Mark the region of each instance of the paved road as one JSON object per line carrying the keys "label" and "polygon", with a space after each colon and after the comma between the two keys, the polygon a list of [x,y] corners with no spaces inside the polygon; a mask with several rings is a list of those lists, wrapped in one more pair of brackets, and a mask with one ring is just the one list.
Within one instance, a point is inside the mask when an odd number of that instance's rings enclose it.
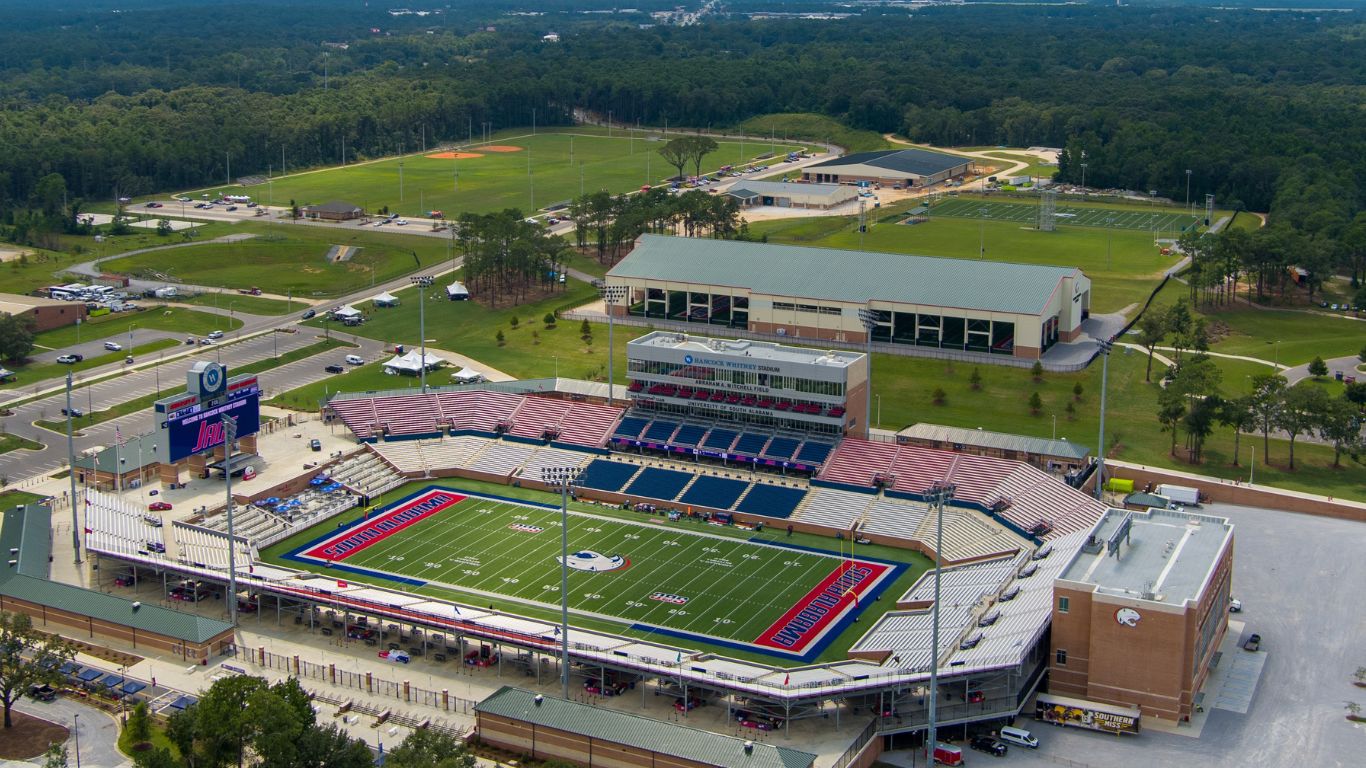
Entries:
{"label": "paved road", "polygon": [[[1361,375],[1357,373],[1357,367],[1361,362],[1357,356],[1347,356],[1325,360],[1330,378],[1338,372],[1342,372],[1344,376],[1355,376],[1360,379]],[[1287,381],[1292,386],[1310,377],[1308,370],[1308,363],[1296,366],[1284,368],[1280,373]]]}
{"label": "paved road", "polygon": [[[114,768],[132,763],[117,750],[118,724],[114,718],[102,711],[72,699],[63,697],[51,702],[37,702],[22,698],[15,706],[18,711],[72,728],[77,721],[72,716],[79,715],[78,731],[80,750],[80,765],[84,768]],[[73,736],[66,744],[69,758],[69,765],[77,765],[76,740]],[[34,762],[4,761],[7,766],[33,766]]]}
{"label": "paved road", "polygon": [[[144,345],[160,339],[170,338],[180,340],[185,339],[185,334],[170,331],[134,328],[131,335],[127,332],[127,324],[119,324],[120,332],[94,340],[84,340],[79,343],[58,349],[45,350],[31,355],[31,359],[39,363],[52,363],[61,355],[74,352],[90,358],[111,354],[111,350],[106,349],[104,343],[111,341],[120,345],[124,353],[138,346]],[[139,314],[126,315],[131,323],[136,323]]]}
{"label": "paved road", "polygon": [[[241,342],[201,347],[187,357],[76,388],[73,392],[73,406],[91,413],[158,390],[168,393],[183,386],[187,372],[194,362],[206,359],[217,360],[232,368],[273,357],[277,349],[281,354],[316,343],[319,339],[316,329],[303,328],[297,333],[267,333]],[[14,409],[14,415],[6,418],[6,431],[47,444],[38,451],[18,450],[0,454],[0,476],[14,481],[37,474],[54,472],[67,464],[65,437],[31,425],[37,419],[60,419],[65,402],[64,392],[59,392]],[[340,350],[287,364],[260,374],[261,386],[267,395],[315,382],[330,376],[322,368],[333,361],[339,364],[346,353]],[[127,438],[155,428],[150,410],[143,411],[82,429],[83,436],[74,440],[77,453],[93,446],[108,446],[114,444],[116,427]],[[362,349],[354,352],[369,361],[380,358],[381,342],[356,337]]]}

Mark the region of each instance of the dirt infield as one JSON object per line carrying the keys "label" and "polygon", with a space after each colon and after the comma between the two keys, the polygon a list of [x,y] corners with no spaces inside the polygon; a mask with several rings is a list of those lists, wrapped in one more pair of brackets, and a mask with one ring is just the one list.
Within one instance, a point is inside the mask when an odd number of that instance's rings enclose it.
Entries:
{"label": "dirt infield", "polygon": [[427,159],[443,160],[450,159],[473,159],[483,157],[478,153],[445,151],[432,154],[426,156]]}
{"label": "dirt infield", "polygon": [[523,147],[508,145],[490,145],[488,146],[483,146],[478,148],[482,151],[501,153],[505,153],[522,151]]}

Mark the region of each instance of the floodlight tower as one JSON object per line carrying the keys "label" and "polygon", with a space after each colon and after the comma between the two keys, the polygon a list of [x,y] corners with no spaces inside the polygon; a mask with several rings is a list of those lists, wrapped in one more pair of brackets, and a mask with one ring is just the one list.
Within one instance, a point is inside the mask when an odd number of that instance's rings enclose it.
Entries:
{"label": "floodlight tower", "polygon": [[866,379],[864,434],[866,439],[871,439],[871,405],[872,399],[871,395],[872,389],[872,342],[873,332],[878,324],[879,313],[871,309],[863,308],[858,310],[859,318],[865,329],[866,353]]}
{"label": "floodlight tower", "polygon": [[932,634],[930,654],[930,685],[928,715],[928,733],[927,750],[932,761],[937,740],[937,687],[939,660],[939,637],[942,563],[941,554],[943,550],[942,540],[944,507],[956,494],[956,485],[936,481],[929,490],[926,498],[936,510],[936,536],[935,557],[934,600],[932,608]]}
{"label": "floodlight tower", "polygon": [[1113,344],[1111,339],[1099,340],[1100,350],[1103,356],[1102,385],[1100,403],[1099,436],[1099,447],[1097,453],[1097,474],[1095,492],[1096,499],[1101,501],[1103,492],[1105,444],[1104,442],[1105,430],[1106,397],[1108,382],[1108,361]]}
{"label": "floodlight tower", "polygon": [[604,303],[604,308],[608,317],[609,335],[608,355],[609,359],[608,384],[608,406],[614,405],[614,349],[613,338],[614,316],[613,307],[627,298],[630,290],[628,286],[603,284],[599,290]]}
{"label": "floodlight tower", "polygon": [[427,391],[426,371],[427,371],[425,339],[425,291],[433,284],[433,277],[429,275],[410,276],[410,282],[419,288],[420,324],[420,346],[421,350],[420,371],[421,390],[424,395]]}
{"label": "floodlight tower", "polygon": [[561,642],[561,670],[562,696],[567,700],[569,696],[569,635],[568,612],[568,527],[567,504],[569,488],[576,483],[579,472],[577,467],[570,466],[542,467],[541,478],[544,483],[559,489],[561,497],[561,508],[562,548],[560,560],[561,564],[561,624],[560,628]]}

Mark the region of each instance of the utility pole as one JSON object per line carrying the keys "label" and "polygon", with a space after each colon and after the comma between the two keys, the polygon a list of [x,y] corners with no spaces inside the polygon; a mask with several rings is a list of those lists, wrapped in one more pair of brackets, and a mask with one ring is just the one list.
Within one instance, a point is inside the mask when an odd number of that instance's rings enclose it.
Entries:
{"label": "utility pole", "polygon": [[[72,404],[73,373],[69,369],[66,376],[66,429],[68,458],[68,474],[70,483],[72,526],[72,540],[74,555],[74,564],[82,563],[79,533],[81,529],[78,518],[78,509],[80,505],[77,499],[77,488],[74,461],[75,455],[74,450]],[[92,466],[96,463],[92,459]]]}
{"label": "utility pole", "polygon": [[235,558],[234,513],[232,491],[232,479],[233,469],[231,461],[236,434],[237,422],[233,416],[223,416],[222,421],[225,432],[224,452],[227,528],[229,543],[228,563],[229,569],[229,620],[235,631],[238,620]]}
{"label": "utility pole", "polygon": [[1108,382],[1108,361],[1112,347],[1112,341],[1108,339],[1099,341],[1100,349],[1103,355],[1102,384],[1100,403],[1099,446],[1097,452],[1097,473],[1095,491],[1095,496],[1098,501],[1103,499],[1104,466],[1105,450],[1105,426],[1106,398]]}
{"label": "utility pole", "polygon": [[560,558],[561,566],[561,583],[560,587],[561,607],[561,669],[562,697],[569,699],[569,634],[568,611],[568,527],[567,503],[569,487],[575,483],[578,468],[565,466],[566,467],[546,467],[541,470],[542,480],[545,484],[558,488],[561,496],[562,549]]}
{"label": "utility pole", "polygon": [[608,317],[609,335],[608,355],[609,359],[608,384],[608,405],[612,406],[614,402],[613,396],[615,387],[613,373],[614,369],[613,362],[614,357],[613,334],[614,306],[629,295],[629,287],[621,285],[605,285],[599,290],[604,302],[604,308]]}

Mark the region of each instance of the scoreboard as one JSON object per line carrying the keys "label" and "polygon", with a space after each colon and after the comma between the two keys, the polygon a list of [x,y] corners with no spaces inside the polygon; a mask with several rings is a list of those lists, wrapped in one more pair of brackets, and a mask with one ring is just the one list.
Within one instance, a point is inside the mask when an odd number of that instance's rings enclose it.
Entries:
{"label": "scoreboard", "polygon": [[159,442],[168,463],[179,461],[189,456],[209,451],[224,445],[226,436],[223,417],[236,417],[236,437],[240,438],[258,433],[260,426],[259,404],[260,390],[258,377],[251,375],[229,379],[225,368],[219,363],[204,361],[195,364],[187,375],[187,389],[185,393],[158,401],[154,406],[157,418]]}

